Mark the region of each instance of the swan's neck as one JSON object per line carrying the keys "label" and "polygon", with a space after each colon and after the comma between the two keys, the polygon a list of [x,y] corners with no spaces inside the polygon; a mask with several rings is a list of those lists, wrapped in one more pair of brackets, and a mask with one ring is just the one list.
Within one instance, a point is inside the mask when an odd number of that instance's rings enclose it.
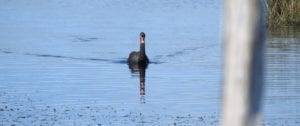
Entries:
{"label": "swan's neck", "polygon": [[141,43],[140,46],[140,54],[142,57],[146,55],[145,48],[145,43]]}

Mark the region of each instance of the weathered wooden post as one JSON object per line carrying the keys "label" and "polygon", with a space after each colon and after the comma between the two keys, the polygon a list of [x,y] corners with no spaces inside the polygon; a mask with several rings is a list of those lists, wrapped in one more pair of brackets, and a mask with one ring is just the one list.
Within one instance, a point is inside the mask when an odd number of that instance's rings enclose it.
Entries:
{"label": "weathered wooden post", "polygon": [[264,36],[265,28],[264,19],[265,21],[263,2],[259,0],[224,0],[225,5],[224,22],[225,27],[224,32],[224,79],[223,92],[222,125],[227,126],[248,126],[259,125],[260,121],[260,107],[262,98],[263,78],[263,66]]}

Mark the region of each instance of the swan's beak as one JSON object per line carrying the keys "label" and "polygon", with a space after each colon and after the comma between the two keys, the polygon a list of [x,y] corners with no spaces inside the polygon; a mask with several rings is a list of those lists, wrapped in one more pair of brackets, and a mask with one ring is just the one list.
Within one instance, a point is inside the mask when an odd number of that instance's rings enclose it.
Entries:
{"label": "swan's beak", "polygon": [[145,43],[145,38],[144,37],[140,37],[140,43],[143,43],[141,44]]}

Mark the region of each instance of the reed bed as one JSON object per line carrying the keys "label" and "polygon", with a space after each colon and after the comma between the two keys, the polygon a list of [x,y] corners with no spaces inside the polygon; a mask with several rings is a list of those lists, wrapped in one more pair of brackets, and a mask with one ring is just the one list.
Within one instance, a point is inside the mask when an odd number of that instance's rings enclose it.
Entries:
{"label": "reed bed", "polygon": [[300,0],[265,0],[267,9],[268,16],[267,17],[268,21],[268,25],[270,28],[274,28],[279,26],[283,26],[292,25],[300,26]]}

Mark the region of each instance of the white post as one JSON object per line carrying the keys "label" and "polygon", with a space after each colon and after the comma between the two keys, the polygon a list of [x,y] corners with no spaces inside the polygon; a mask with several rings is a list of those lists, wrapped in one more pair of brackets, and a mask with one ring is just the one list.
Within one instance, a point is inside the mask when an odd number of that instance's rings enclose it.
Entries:
{"label": "white post", "polygon": [[225,7],[224,20],[225,21],[224,38],[224,81],[223,90],[222,119],[221,121],[223,126],[250,126],[259,125],[260,121],[260,107],[262,98],[263,80],[263,61],[264,39],[265,26],[264,21],[265,20],[264,13],[263,1],[257,0],[224,0]]}

